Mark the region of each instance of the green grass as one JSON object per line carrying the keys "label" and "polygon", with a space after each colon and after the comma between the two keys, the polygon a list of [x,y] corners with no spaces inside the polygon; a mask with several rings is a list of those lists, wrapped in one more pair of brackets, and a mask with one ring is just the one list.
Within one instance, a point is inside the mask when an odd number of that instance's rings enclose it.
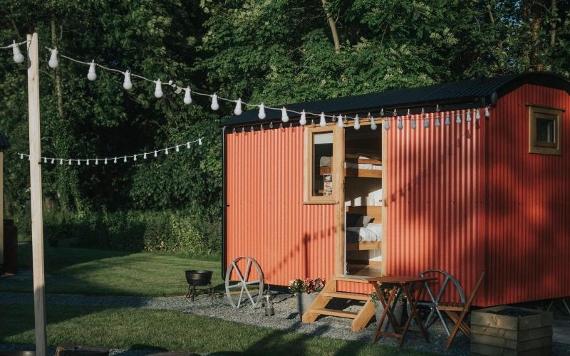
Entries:
{"label": "green grass", "polygon": [[[241,353],[249,355],[374,355],[427,355],[429,354],[370,344],[368,338],[361,342],[341,340],[297,333],[292,330],[280,331],[260,327],[244,325],[217,319],[173,312],[124,308],[112,309],[48,306],[48,321],[47,333],[49,345],[55,346],[64,344],[127,349],[154,349],[176,351],[208,352],[222,354]],[[33,306],[11,305],[0,305],[0,314],[2,318],[0,325],[0,343],[21,344],[30,344],[34,342],[33,333]]]}
{"label": "green grass", "polygon": [[[142,252],[136,253],[60,247],[54,248],[46,246],[45,254],[46,268],[46,293],[84,294],[95,295],[129,295],[152,296],[183,295],[186,291],[187,286],[183,272],[188,269],[206,269],[214,271],[212,283],[217,286],[223,282],[220,276],[220,260],[212,257],[199,259],[188,256],[176,256]],[[0,291],[32,292],[32,284],[30,272],[15,277],[0,279]],[[21,244],[19,254],[21,271],[30,270],[31,249],[29,244]]]}

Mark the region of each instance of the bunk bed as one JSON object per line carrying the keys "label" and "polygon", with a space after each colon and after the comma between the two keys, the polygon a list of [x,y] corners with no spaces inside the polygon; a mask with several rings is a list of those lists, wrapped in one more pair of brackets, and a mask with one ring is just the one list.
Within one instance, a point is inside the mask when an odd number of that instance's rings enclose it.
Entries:
{"label": "bunk bed", "polygon": [[[382,162],[381,160],[361,155],[347,155],[345,163],[345,176],[350,177],[373,178],[382,178]],[[332,157],[328,156],[322,156],[320,162],[320,175],[328,175],[332,174]]]}

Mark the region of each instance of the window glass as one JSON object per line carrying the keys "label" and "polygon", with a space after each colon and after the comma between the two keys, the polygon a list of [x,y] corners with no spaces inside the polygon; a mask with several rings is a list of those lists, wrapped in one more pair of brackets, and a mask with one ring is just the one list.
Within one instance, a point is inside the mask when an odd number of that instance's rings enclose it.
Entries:
{"label": "window glass", "polygon": [[313,160],[312,195],[314,196],[331,196],[333,192],[332,165],[333,167],[333,132],[327,132],[323,133],[313,133]]}
{"label": "window glass", "polygon": [[556,127],[556,120],[552,118],[536,117],[536,144],[546,146],[552,146],[556,145],[556,131],[555,133]]}

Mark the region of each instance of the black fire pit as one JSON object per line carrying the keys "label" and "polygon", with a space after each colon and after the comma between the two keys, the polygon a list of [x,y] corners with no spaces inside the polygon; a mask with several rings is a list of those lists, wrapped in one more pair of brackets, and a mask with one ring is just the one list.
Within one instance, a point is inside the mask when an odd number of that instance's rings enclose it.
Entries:
{"label": "black fire pit", "polygon": [[204,287],[203,289],[207,291],[212,300],[214,296],[214,289],[211,284],[211,279],[213,272],[208,270],[186,270],[185,274],[188,285],[188,291],[185,298],[189,298],[193,301],[199,290],[197,287]]}

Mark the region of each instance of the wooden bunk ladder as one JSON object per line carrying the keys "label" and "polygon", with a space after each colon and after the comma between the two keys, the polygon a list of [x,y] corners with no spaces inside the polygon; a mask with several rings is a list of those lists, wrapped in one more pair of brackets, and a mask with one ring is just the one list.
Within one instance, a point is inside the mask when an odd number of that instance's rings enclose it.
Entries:
{"label": "wooden bunk ladder", "polygon": [[[357,332],[362,331],[368,324],[375,314],[375,305],[367,294],[343,292],[337,290],[337,282],[343,280],[352,282],[369,283],[364,279],[349,279],[341,277],[331,277],[323,289],[315,299],[306,312],[301,316],[304,323],[314,323],[320,315],[332,316],[336,317],[352,319],[352,331]],[[326,308],[327,304],[333,299],[338,299],[362,301],[364,304],[358,312],[350,312],[339,310]]]}

